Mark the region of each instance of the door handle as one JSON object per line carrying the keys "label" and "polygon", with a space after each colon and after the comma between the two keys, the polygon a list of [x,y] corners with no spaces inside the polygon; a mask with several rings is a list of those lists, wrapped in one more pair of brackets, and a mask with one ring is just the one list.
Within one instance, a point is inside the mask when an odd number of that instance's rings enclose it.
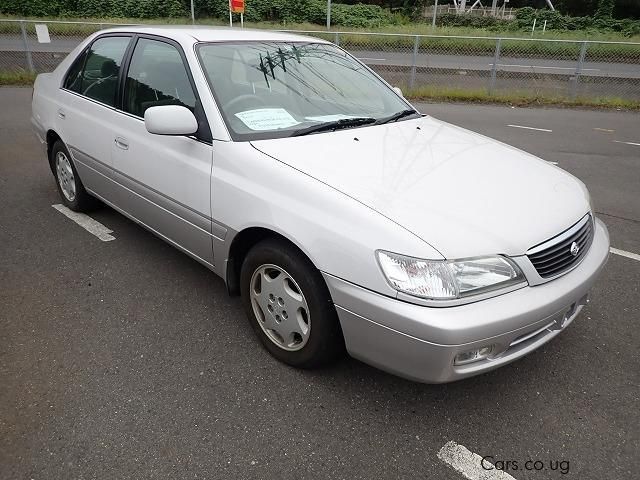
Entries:
{"label": "door handle", "polygon": [[65,119],[66,115],[64,111],[65,110],[59,109],[57,112],[59,118],[64,119]]}
{"label": "door handle", "polygon": [[121,137],[116,137],[114,141],[116,145],[117,146],[122,149],[124,150],[128,150],[129,146],[129,145],[127,142],[127,140]]}

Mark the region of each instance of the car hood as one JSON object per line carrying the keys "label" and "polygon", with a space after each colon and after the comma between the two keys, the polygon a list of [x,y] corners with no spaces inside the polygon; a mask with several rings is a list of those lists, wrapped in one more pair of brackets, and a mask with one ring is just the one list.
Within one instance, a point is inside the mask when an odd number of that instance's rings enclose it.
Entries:
{"label": "car hood", "polygon": [[[297,137],[255,141],[251,144],[261,152],[332,187],[375,210],[428,243],[446,258],[460,258],[491,254],[522,255],[531,247],[556,235],[571,226],[590,210],[588,194],[582,182],[564,171],[530,154],[483,136],[429,117],[389,124]],[[393,246],[379,245],[383,249]]]}

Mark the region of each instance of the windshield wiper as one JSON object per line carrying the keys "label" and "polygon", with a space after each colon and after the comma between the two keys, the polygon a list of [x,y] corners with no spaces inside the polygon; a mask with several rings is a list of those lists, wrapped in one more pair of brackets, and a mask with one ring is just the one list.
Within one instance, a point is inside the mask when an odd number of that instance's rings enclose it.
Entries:
{"label": "windshield wiper", "polygon": [[301,136],[313,133],[325,131],[334,131],[340,129],[355,127],[369,124],[376,123],[376,119],[369,117],[357,117],[355,118],[346,118],[314,125],[296,131],[290,136]]}
{"label": "windshield wiper", "polygon": [[387,117],[382,118],[376,121],[376,125],[378,125],[397,121],[402,118],[412,115],[421,115],[416,110],[412,109],[406,109],[395,113]]}

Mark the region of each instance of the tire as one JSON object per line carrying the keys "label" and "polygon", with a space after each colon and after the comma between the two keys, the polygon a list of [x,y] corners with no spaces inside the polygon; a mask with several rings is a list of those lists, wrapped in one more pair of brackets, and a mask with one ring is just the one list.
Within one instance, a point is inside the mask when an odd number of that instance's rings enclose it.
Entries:
{"label": "tire", "polygon": [[336,311],[322,276],[305,255],[285,241],[274,239],[267,239],[254,246],[246,256],[241,269],[240,282],[242,301],[251,326],[265,348],[278,360],[297,368],[315,368],[333,362],[342,356],[345,350],[343,337]]}
{"label": "tire", "polygon": [[88,194],[83,185],[67,149],[62,141],[57,140],[54,144],[51,150],[50,164],[55,178],[59,194],[65,206],[74,211],[81,212],[87,212],[96,208],[99,204],[98,200]]}

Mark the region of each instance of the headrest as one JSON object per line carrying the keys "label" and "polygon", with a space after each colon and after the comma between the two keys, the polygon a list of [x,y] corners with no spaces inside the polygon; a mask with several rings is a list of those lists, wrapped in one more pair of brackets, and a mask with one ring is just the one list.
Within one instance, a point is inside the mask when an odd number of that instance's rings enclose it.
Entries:
{"label": "headrest", "polygon": [[101,75],[104,79],[104,77],[116,76],[118,73],[118,67],[114,60],[110,59],[108,59],[102,64],[101,69]]}

